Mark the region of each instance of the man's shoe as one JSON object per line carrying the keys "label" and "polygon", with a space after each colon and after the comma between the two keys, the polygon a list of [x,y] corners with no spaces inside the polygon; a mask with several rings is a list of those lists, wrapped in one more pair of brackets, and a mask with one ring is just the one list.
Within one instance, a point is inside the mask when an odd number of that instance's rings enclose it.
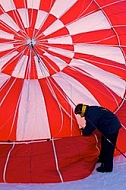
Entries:
{"label": "man's shoe", "polygon": [[112,172],[112,169],[106,169],[103,167],[99,167],[95,170],[97,170],[97,172],[103,172],[101,173],[108,172]]}

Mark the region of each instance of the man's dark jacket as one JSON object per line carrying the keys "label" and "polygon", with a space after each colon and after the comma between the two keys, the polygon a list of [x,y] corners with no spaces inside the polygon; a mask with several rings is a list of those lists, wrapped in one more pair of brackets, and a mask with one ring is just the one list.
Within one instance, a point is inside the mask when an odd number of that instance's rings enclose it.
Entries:
{"label": "man's dark jacket", "polygon": [[86,121],[86,125],[84,129],[83,130],[83,135],[85,136],[89,135],[96,129],[98,129],[103,135],[107,136],[112,134],[118,132],[118,131],[121,127],[121,125],[118,119],[115,114],[108,110],[104,108],[97,106],[87,106],[87,108],[84,116]]}

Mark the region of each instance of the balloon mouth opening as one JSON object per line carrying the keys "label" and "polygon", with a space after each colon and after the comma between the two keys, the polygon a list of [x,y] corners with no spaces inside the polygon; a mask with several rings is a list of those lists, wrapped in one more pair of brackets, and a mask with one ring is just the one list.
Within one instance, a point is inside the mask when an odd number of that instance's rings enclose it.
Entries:
{"label": "balloon mouth opening", "polygon": [[33,39],[30,39],[30,38],[26,40],[26,44],[32,47],[35,45],[36,45],[37,42],[36,41],[33,37]]}

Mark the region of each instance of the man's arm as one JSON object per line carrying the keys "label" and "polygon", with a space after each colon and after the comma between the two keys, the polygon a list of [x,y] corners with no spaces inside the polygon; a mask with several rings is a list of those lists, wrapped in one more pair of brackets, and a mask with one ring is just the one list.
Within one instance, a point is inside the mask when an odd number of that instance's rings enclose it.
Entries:
{"label": "man's arm", "polygon": [[94,124],[92,124],[88,121],[86,121],[86,125],[85,128],[83,128],[82,132],[83,136],[87,136],[91,134],[92,134],[92,133],[95,129],[96,128],[92,125]]}

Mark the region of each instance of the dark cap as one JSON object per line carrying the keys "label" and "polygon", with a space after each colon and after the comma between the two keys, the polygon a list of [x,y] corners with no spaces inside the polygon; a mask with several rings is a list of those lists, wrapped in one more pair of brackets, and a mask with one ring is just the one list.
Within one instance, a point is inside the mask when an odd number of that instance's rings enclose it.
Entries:
{"label": "dark cap", "polygon": [[77,114],[81,114],[82,110],[82,108],[83,104],[78,104],[75,108],[74,113]]}

